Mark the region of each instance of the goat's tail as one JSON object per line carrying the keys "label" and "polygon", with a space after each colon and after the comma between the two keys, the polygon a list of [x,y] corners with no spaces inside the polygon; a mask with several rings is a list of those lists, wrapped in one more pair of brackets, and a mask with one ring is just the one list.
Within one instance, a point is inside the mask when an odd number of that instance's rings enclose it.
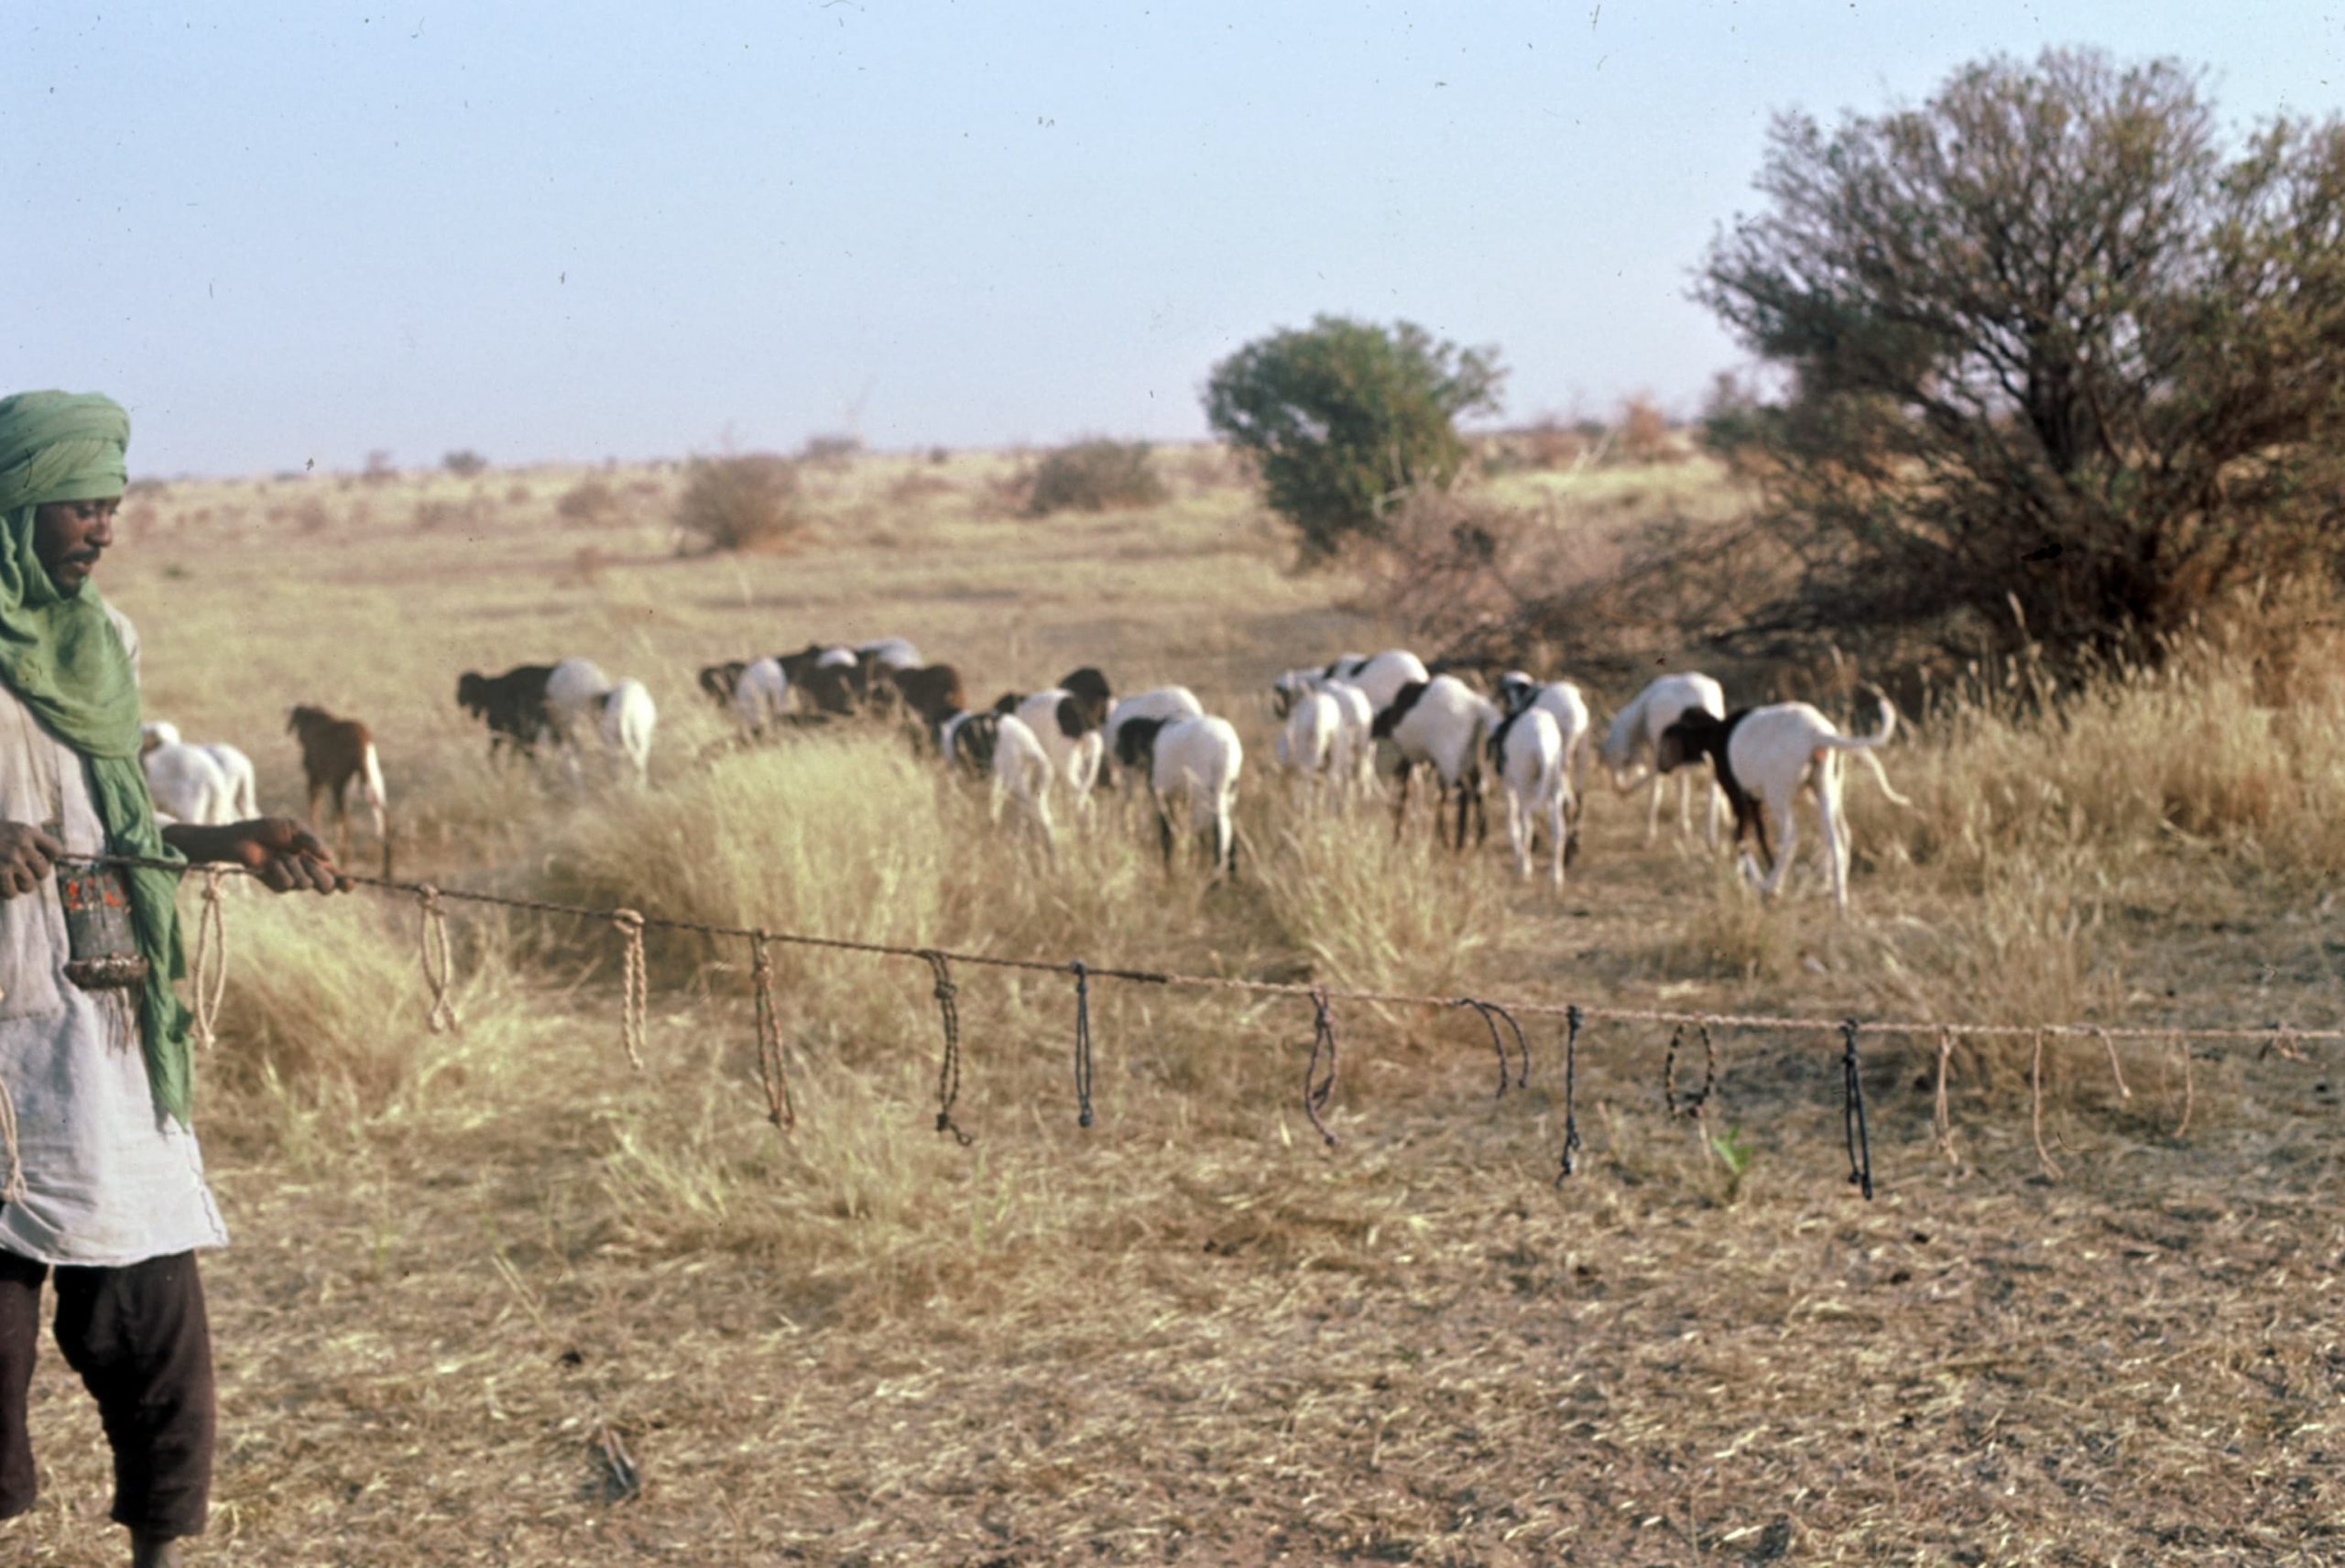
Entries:
{"label": "goat's tail", "polygon": [[363,746],[360,781],[362,798],[373,814],[378,836],[385,835],[387,798],[376,748],[370,739]]}
{"label": "goat's tail", "polygon": [[1897,712],[1886,694],[1875,691],[1881,711],[1881,722],[1876,731],[1870,736],[1829,736],[1819,743],[1826,747],[1853,753],[1868,765],[1886,797],[1899,806],[1913,807],[1914,801],[1897,792],[1890,782],[1884,768],[1874,752],[1892,739],[1897,725]]}

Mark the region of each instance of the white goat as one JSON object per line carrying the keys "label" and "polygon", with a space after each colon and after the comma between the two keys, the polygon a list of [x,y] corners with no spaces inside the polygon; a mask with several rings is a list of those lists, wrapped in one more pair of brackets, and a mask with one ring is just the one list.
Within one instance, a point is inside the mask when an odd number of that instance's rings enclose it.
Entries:
{"label": "white goat", "polygon": [[1395,838],[1399,836],[1405,818],[1412,772],[1418,762],[1432,764],[1444,788],[1455,793],[1457,801],[1456,848],[1464,849],[1469,807],[1477,822],[1477,843],[1488,833],[1481,795],[1480,755],[1502,718],[1497,706],[1456,677],[1445,674],[1426,682],[1413,682],[1400,689],[1391,704],[1379,711],[1372,730],[1377,740],[1391,740],[1400,755],[1395,771],[1401,786],[1395,811]]}
{"label": "white goat", "polygon": [[1526,704],[1499,725],[1489,745],[1506,796],[1509,839],[1520,877],[1532,875],[1532,843],[1535,821],[1543,817],[1548,826],[1552,883],[1558,890],[1564,886],[1566,855],[1571,834],[1565,824],[1566,802],[1570,796],[1563,727],[1554,713],[1544,707]]}
{"label": "white goat", "polygon": [[736,718],[746,734],[754,737],[779,724],[788,711],[790,682],[777,659],[768,657],[750,661],[742,670],[735,685],[731,701]]}
{"label": "white goat", "polygon": [[1794,805],[1803,789],[1814,792],[1824,846],[1827,877],[1837,912],[1845,914],[1849,835],[1842,808],[1842,754],[1852,752],[1866,760],[1888,798],[1901,806],[1913,803],[1894,790],[1873,750],[1888,743],[1896,729],[1897,712],[1883,695],[1880,727],[1870,736],[1843,736],[1827,716],[1806,702],[1792,702],[1742,710],[1721,720],[1698,710],[1687,712],[1663,732],[1656,747],[1656,767],[1665,774],[1700,756],[1707,757],[1734,813],[1738,845],[1748,830],[1756,829],[1761,854],[1769,855],[1769,825],[1782,841],[1763,878],[1747,851],[1740,858],[1741,870],[1765,898],[1776,894],[1794,861],[1797,841]]}
{"label": "white goat", "polygon": [[1275,738],[1274,750],[1279,765],[1290,777],[1303,781],[1318,780],[1323,802],[1332,807],[1340,801],[1351,759],[1345,732],[1342,706],[1334,696],[1325,691],[1310,691],[1295,700],[1286,714],[1286,722]]}
{"label": "white goat", "polygon": [[604,746],[612,757],[614,768],[624,773],[630,768],[637,788],[648,787],[648,762],[657,719],[657,709],[646,686],[632,679],[623,679],[613,685],[604,698],[600,731]]}
{"label": "white goat", "polygon": [[1048,800],[1057,770],[1051,757],[1032,729],[1015,714],[996,714],[990,762],[992,814],[998,820],[1004,797],[1015,802],[1026,821],[1036,830],[1047,849],[1055,859],[1054,833]]}
{"label": "white goat", "polygon": [[1161,687],[1126,696],[1114,702],[1103,730],[1104,759],[1120,796],[1127,796],[1135,771],[1120,765],[1119,737],[1125,725],[1135,720],[1147,719],[1160,720],[1204,716],[1203,705],[1187,687],[1176,686]]}
{"label": "white goat", "polygon": [[[1722,688],[1716,680],[1697,672],[1681,672],[1656,678],[1614,716],[1600,751],[1617,792],[1627,793],[1642,784],[1650,792],[1646,840],[1650,844],[1657,834],[1662,792],[1661,771],[1650,765],[1662,733],[1684,714],[1696,710],[1722,719],[1726,712]],[[1707,844],[1716,847],[1721,810],[1726,803],[1715,784],[1705,791],[1705,830]],[[1680,780],[1679,820],[1681,835],[1690,831],[1690,800],[1697,780],[1689,773]]]}
{"label": "white goat", "polygon": [[165,743],[146,749],[140,757],[157,811],[187,824],[221,825],[239,820],[235,814],[234,785],[205,749],[182,743]]}
{"label": "white goat", "polygon": [[[238,747],[224,743],[211,743],[197,746],[217,764],[229,787],[231,814],[225,821],[246,821],[257,818],[256,771],[249,757]],[[167,721],[151,721],[142,724],[142,756],[160,746],[184,744],[176,725]]]}
{"label": "white goat", "polygon": [[908,670],[922,667],[925,662],[916,647],[902,637],[888,637],[858,644],[854,651],[861,659],[878,669]]}
{"label": "white goat", "polygon": [[1243,761],[1243,747],[1234,725],[1216,716],[1186,716],[1171,719],[1141,718],[1129,720],[1118,734],[1118,763],[1148,778],[1160,831],[1160,844],[1169,870],[1176,837],[1167,803],[1169,797],[1176,798],[1189,824],[1209,836],[1212,866],[1216,875],[1236,877],[1236,844],[1233,813],[1235,793]]}
{"label": "white goat", "polygon": [[1563,748],[1562,805],[1568,829],[1565,849],[1566,861],[1576,853],[1580,815],[1584,806],[1587,740],[1592,725],[1588,707],[1577,685],[1568,681],[1540,683],[1520,670],[1505,672],[1499,680],[1496,699],[1502,712],[1511,716],[1532,708],[1548,713],[1556,721]]}

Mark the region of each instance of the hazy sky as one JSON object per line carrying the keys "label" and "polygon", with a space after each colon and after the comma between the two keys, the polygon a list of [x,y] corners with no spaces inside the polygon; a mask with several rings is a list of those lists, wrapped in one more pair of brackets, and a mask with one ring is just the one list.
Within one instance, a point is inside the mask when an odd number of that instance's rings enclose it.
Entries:
{"label": "hazy sky", "polygon": [[1686,410],[1737,351],[1686,292],[1689,272],[1722,220],[1749,206],[1771,113],[1795,105],[1829,116],[1919,99],[1966,60],[2077,41],[2201,64],[2228,121],[2336,108],[2345,27],[2323,4],[1608,0],[1602,5],[1058,4],[775,0],[736,4],[11,4],[0,27],[0,116],[10,221],[0,242],[0,388],[107,389],[134,409],[133,470],[161,474],[356,467],[376,448],[413,467],[468,447],[501,463],[794,447],[813,432],[851,431],[876,447],[1050,443],[1084,433],[1177,440],[1204,434],[1199,391],[1214,362],[1252,338],[1325,311],[1414,321],[1459,343],[1497,345],[1511,370],[1505,417],[1602,411],[1638,388]]}

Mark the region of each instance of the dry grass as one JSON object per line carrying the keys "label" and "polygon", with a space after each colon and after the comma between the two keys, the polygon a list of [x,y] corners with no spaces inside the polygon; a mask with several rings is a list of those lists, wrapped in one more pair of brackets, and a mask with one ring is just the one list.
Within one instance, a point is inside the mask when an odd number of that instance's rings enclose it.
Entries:
{"label": "dry grass", "polygon": [[[934,1131],[939,1028],[923,964],[790,952],[780,990],[799,1131],[764,1123],[740,947],[657,944],[645,1073],[620,1054],[609,930],[459,914],[462,1034],[427,1030],[413,906],[237,900],[230,1005],[198,1108],[236,1247],[210,1264],[228,1434],[209,1562],[409,1563],[2309,1563],[2345,1556],[2334,1432],[2339,1106],[2327,1064],[2203,1050],[2188,1062],[2167,1046],[2127,1047],[2123,1100],[2097,1046],[2055,1044],[2045,1133],[2065,1180],[2036,1177],[2023,1056],[1965,1051],[1954,1064],[1958,1176],[1932,1144],[1927,1050],[1871,1047],[1867,1083],[1881,1197],[1867,1206],[1844,1184],[1835,1040],[1722,1032],[1719,1091],[1698,1127],[1660,1109],[1662,1033],[1601,1025],[1582,1040],[1582,1172],[1558,1191],[1560,1040],[1541,1024],[1532,1088],[1495,1100],[1488,1037],[1463,1013],[1339,1006],[1342,1070],[1325,1151],[1299,1109],[1311,1010],[1292,1001],[1099,985],[1095,1127],[1076,1127],[1066,977],[962,971],[966,1149]],[[1286,546],[1212,452],[1167,454],[1177,498],[1141,514],[1016,520],[1013,454],[863,455],[805,474],[806,545],[793,559],[676,560],[665,530],[678,474],[597,471],[617,505],[600,519],[551,520],[584,471],[309,484],[326,526],[267,516],[290,485],[175,483],[105,580],[143,628],[151,708],[257,757],[266,805],[296,803],[284,706],[322,700],[376,727],[412,871],[438,880],[781,928],[1235,975],[1703,1009],[2189,1024],[2336,1018],[2340,704],[2309,689],[2260,707],[2253,670],[2220,656],[2110,680],[2047,717],[1976,692],[1920,718],[1886,758],[1910,814],[1852,774],[1857,919],[1834,922],[1808,877],[1768,911],[1696,846],[1642,843],[1642,811],[1599,796],[1565,895],[1512,882],[1495,846],[1462,863],[1380,817],[1321,818],[1271,788],[1265,679],[1300,658],[1384,644],[1341,578],[1289,576]],[[691,672],[716,656],[903,632],[987,694],[1096,661],[1129,687],[1181,679],[1239,724],[1250,749],[1238,884],[1164,877],[1138,820],[1068,837],[1053,868],[884,735],[731,752]],[[450,702],[455,672],[573,653],[649,681],[664,709],[651,792],[586,789],[488,767]],[[53,1363],[35,1385],[45,1500],[0,1541],[24,1561],[111,1563],[103,1443],[83,1396]],[[363,522],[479,497],[478,527],[416,534]],[[1728,506],[1683,464],[1646,479],[1670,507]],[[641,1495],[619,1498],[598,1454],[608,1429],[641,1467]]]}

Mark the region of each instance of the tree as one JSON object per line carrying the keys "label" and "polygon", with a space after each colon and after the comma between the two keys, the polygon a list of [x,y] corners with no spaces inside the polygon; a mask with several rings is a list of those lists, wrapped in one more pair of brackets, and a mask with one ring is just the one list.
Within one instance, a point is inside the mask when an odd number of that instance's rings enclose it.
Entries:
{"label": "tree", "polygon": [[795,464],[778,454],[760,452],[721,457],[691,459],[675,514],[681,549],[694,546],[710,552],[779,550],[792,543],[806,523],[798,503],[799,477]]}
{"label": "tree", "polygon": [[2335,576],[2345,559],[2335,524],[2345,479],[2338,451],[2345,389],[2345,125],[2280,119],[2226,157],[2195,74],[2168,60],[2121,68],[2096,50],[2048,50],[2031,68],[2001,57],[1959,70],[1923,107],[1846,120],[1829,134],[1801,114],[1779,118],[1758,186],[1770,206],[1719,235],[1702,267],[1696,292],[1761,356],[1790,373],[1787,402],[1744,430],[1772,460],[1772,524],[1801,556],[1805,583],[1785,615],[1838,626],[1914,623],[1964,607],[2009,628],[2016,603],[2031,634],[2055,646],[2149,649],[2212,597],[2266,577]]}
{"label": "tree", "polygon": [[1497,410],[1503,373],[1494,348],[1460,350],[1404,321],[1389,328],[1322,314],[1308,330],[1284,330],[1249,344],[1213,369],[1205,408],[1211,428],[1256,460],[1271,506],[1299,529],[1306,558],[1324,558],[1350,536],[1383,538],[1387,508],[1422,485],[1445,484],[1468,456],[1453,421],[1463,413]]}

